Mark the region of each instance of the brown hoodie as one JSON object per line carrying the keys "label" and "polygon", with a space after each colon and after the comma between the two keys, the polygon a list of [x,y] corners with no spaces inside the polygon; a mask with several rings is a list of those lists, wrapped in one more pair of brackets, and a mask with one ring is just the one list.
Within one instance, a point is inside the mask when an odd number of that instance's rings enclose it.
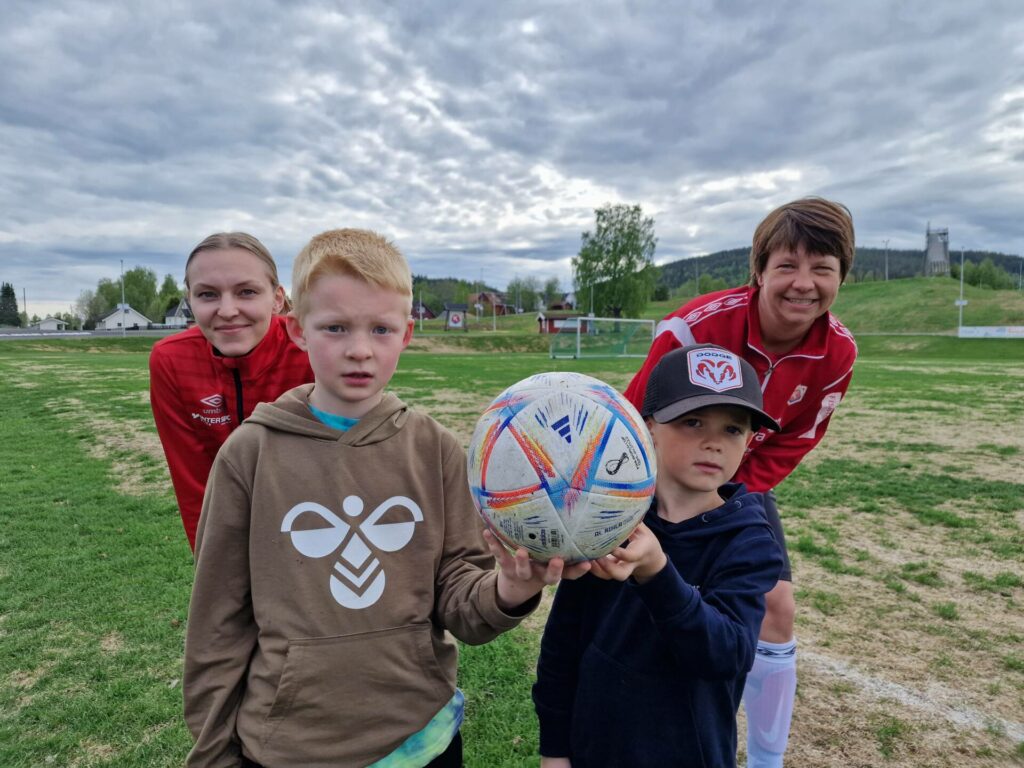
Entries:
{"label": "brown hoodie", "polygon": [[267,766],[365,766],[388,754],[433,717],[455,693],[457,648],[445,629],[469,644],[485,643],[521,621],[497,608],[495,572],[468,489],[464,453],[453,436],[430,418],[410,410],[391,394],[346,433],[331,429],[311,416],[307,384],[258,409],[224,444],[214,464],[203,505],[196,545],[196,572],[187,630],[184,686],[185,718],[197,742],[188,759],[188,766],[239,766],[241,752]]}

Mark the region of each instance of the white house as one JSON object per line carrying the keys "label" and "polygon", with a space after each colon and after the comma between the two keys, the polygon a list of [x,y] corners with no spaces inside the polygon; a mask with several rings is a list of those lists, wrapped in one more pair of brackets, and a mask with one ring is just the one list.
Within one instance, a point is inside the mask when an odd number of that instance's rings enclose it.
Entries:
{"label": "white house", "polygon": [[48,316],[32,326],[42,331],[63,331],[67,329],[67,323],[63,320],[50,316]]}
{"label": "white house", "polygon": [[139,329],[147,328],[151,321],[143,315],[128,305],[119,303],[113,311],[98,321],[95,330]]}
{"label": "white house", "polygon": [[174,308],[166,313],[164,319],[164,325],[170,327],[186,327],[189,323],[193,321],[193,316],[186,301],[183,297]]}

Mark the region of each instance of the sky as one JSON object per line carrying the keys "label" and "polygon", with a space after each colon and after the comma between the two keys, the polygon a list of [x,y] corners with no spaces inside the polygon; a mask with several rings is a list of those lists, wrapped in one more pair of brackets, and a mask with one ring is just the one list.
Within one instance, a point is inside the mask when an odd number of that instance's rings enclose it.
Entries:
{"label": "sky", "polygon": [[923,249],[926,226],[949,228],[950,247],[1024,254],[1024,5],[1015,0],[969,3],[952,0],[605,2],[422,3],[145,0],[122,3],[4,0],[0,8],[0,280],[14,284],[20,308],[39,315],[69,310],[81,292],[138,265],[180,280],[189,251],[209,233],[242,229],[260,238],[276,257],[286,287],[293,257],[313,234],[345,225],[373,229],[396,241],[415,274],[481,280],[501,290],[514,277],[558,278],[571,288],[571,259],[602,204],[639,204],[655,221],[657,264],[749,244],[755,224],[773,207],[810,193],[841,201],[852,210],[859,246]]}

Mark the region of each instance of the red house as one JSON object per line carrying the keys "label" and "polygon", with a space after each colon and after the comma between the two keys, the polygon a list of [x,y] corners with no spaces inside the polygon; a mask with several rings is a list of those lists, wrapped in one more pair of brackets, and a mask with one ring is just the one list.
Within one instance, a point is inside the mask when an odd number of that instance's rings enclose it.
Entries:
{"label": "red house", "polygon": [[543,333],[575,332],[578,325],[583,333],[588,333],[589,317],[576,312],[556,311],[549,311],[545,313],[538,313],[537,319],[539,327],[538,332]]}

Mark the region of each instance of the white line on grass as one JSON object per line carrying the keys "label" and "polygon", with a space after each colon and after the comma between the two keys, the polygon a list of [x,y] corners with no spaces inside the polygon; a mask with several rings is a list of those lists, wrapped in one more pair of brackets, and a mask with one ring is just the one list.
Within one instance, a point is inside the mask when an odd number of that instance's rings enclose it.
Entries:
{"label": "white line on grass", "polygon": [[847,680],[874,697],[880,699],[886,698],[895,700],[900,704],[949,721],[963,728],[986,730],[996,727],[1014,742],[1024,742],[1024,724],[985,714],[961,704],[954,704],[956,694],[932,683],[926,692],[916,691],[902,685],[874,677],[843,662],[808,649],[801,649],[798,658],[801,664],[809,664],[818,670]]}

